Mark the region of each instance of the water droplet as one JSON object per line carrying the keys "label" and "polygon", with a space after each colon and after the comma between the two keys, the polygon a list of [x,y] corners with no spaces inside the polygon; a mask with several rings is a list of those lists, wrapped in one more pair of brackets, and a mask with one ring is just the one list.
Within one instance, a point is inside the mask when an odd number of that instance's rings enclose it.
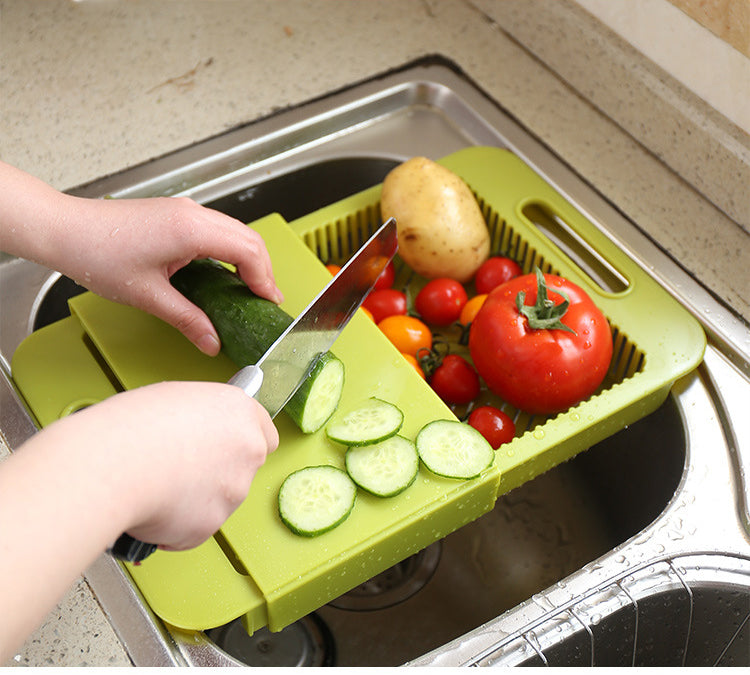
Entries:
{"label": "water droplet", "polygon": [[111,231],[110,236],[111,237],[115,237],[118,233],[120,228],[118,227],[117,227]]}

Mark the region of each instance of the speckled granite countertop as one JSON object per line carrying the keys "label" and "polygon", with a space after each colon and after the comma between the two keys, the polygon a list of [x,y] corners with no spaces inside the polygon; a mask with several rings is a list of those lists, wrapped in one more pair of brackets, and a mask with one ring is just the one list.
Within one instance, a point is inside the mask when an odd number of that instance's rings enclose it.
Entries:
{"label": "speckled granite countertop", "polygon": [[[750,322],[750,199],[750,137],[646,59],[570,0],[380,0],[368,2],[333,0],[240,0],[153,2],[0,0],[0,157],[66,190],[375,75],[428,54],[441,54],[452,61],[641,228],[726,305]],[[130,661],[82,578],[10,664],[33,665],[128,665]],[[747,87],[746,81],[727,85]]]}

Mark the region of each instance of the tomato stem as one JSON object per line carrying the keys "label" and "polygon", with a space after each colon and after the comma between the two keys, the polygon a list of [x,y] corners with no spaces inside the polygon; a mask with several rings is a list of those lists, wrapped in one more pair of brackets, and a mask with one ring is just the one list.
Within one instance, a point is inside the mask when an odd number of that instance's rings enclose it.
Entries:
{"label": "tomato stem", "polygon": [[538,266],[535,271],[537,279],[537,296],[535,305],[525,305],[526,291],[520,291],[516,297],[516,304],[518,311],[526,317],[530,328],[535,329],[559,329],[577,334],[573,329],[560,321],[568,309],[570,302],[568,295],[562,290],[553,291],[563,297],[564,301],[558,305],[548,298],[548,290],[545,277]]}
{"label": "tomato stem", "polygon": [[431,348],[422,348],[417,351],[416,357],[419,364],[423,371],[425,377],[428,381],[434,372],[442,363],[444,357],[450,353],[450,344],[443,340],[434,340],[433,344]]}

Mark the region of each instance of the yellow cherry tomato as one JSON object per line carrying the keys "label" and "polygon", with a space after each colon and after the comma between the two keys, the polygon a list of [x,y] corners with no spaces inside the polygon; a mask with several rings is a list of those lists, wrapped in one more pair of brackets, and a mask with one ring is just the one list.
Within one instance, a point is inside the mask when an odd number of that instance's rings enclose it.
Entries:
{"label": "yellow cherry tomato", "polygon": [[402,355],[406,360],[417,372],[425,380],[425,375],[423,370],[420,365],[416,357],[410,354],[404,353],[402,351]]}
{"label": "yellow cherry tomato", "polygon": [[459,318],[459,323],[465,326],[472,322],[487,297],[487,294],[479,294],[469,299],[461,311]]}
{"label": "yellow cherry tomato", "polygon": [[414,317],[406,315],[391,315],[381,320],[377,325],[381,330],[396,347],[400,352],[414,356],[422,349],[430,350],[432,343],[432,335],[428,326],[420,320]]}

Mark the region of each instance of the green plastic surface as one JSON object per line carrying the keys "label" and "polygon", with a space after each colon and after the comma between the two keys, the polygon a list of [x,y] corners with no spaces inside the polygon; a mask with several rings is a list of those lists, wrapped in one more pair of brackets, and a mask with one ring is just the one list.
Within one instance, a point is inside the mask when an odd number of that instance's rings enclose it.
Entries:
{"label": "green plastic surface", "polygon": [[[278,488],[289,473],[304,466],[327,463],[344,468],[344,448],[326,439],[323,431],[306,436],[283,414],[276,418],[281,444],[257,474],[247,499],[225,524],[218,536],[192,552],[157,552],[139,565],[127,567],[154,612],[170,624],[187,629],[207,629],[250,612],[250,625],[278,630],[344,592],[492,508],[497,497],[498,473],[492,468],[477,480],[465,482],[437,478],[424,471],[407,491],[385,502],[360,491],[353,513],[336,529],[312,540],[294,535],[280,522],[276,502]],[[88,293],[70,300],[73,316],[49,328],[53,331],[87,336],[123,388],[131,388],[166,379],[228,379],[236,369],[223,355],[213,360],[200,354],[182,335],[154,317]],[[374,391],[400,407],[407,417],[401,433],[413,437],[428,420],[453,415],[361,311],[352,320],[331,350],[345,362],[346,376],[341,409],[359,404]],[[13,358],[14,379],[40,420],[54,421],[65,408],[71,392],[76,399],[99,400],[115,392],[114,387],[87,397],[86,389],[107,381],[92,352],[79,338],[74,361],[67,358],[74,347],[70,344],[63,359],[58,351],[60,341],[35,334],[20,346]],[[283,308],[296,315],[330,279],[329,272],[277,214],[252,224],[263,236],[273,260],[276,279],[286,297]],[[38,389],[53,390],[53,399],[34,396]],[[46,349],[50,356],[42,363],[38,354]],[[50,360],[59,366],[52,372],[46,371]],[[369,358],[361,358],[364,344]]]}
{"label": "green plastic surface", "polygon": [[[401,494],[386,501],[359,491],[353,514],[337,528],[313,540],[294,536],[279,520],[276,504],[277,488],[291,471],[314,464],[344,465],[344,449],[327,440],[323,431],[305,437],[283,414],[276,418],[282,444],[257,474],[247,499],[225,524],[218,535],[193,551],[173,553],[159,551],[129,571],[155,613],[168,623],[187,629],[207,629],[241,616],[251,630],[266,625],[276,631],[491,509],[499,493],[505,493],[654,410],[666,397],[673,382],[699,364],[706,344],[700,324],[548,185],[510,152],[493,148],[469,148],[441,161],[467,181],[482,205],[493,239],[493,252],[511,253],[528,272],[536,265],[566,276],[586,289],[614,326],[616,358],[600,393],[554,418],[532,418],[516,411],[519,436],[497,451],[494,465],[479,478],[468,482],[437,478],[422,467],[415,483]],[[227,357],[206,358],[176,331],[150,316],[85,293],[70,302],[74,315],[33,334],[16,351],[12,364],[14,380],[42,426],[84,405],[111,396],[119,387],[130,388],[165,379],[227,379],[236,369]],[[288,225],[275,213],[251,225],[263,235],[272,257],[276,278],[286,297],[284,308],[294,316],[330,278],[321,261],[344,261],[379,225],[379,185],[301,218]],[[398,405],[406,414],[402,434],[413,439],[425,422],[453,415],[365,315],[359,312],[331,350],[345,362],[346,378],[342,407],[355,406],[373,393]],[[524,206],[539,204],[556,213],[627,280],[627,290],[617,293],[604,292],[524,216]],[[414,291],[425,280],[410,278],[410,288]]]}

